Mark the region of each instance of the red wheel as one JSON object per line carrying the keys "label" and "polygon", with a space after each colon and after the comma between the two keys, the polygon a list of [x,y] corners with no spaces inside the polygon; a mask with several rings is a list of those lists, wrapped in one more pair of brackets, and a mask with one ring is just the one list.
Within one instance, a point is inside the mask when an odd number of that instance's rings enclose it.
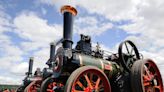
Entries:
{"label": "red wheel", "polygon": [[37,78],[29,84],[25,89],[24,92],[39,92],[39,90],[41,82],[41,78]]}
{"label": "red wheel", "polygon": [[50,77],[49,77],[45,80],[44,80],[41,86],[41,91],[39,92],[64,92],[61,90],[65,87],[64,86],[62,83],[58,82],[56,82],[56,80]]}
{"label": "red wheel", "polygon": [[37,88],[35,84],[35,81],[32,82],[26,87],[24,92],[37,92]]}
{"label": "red wheel", "polygon": [[159,70],[155,63],[152,60],[148,59],[146,60],[139,60],[135,62],[132,68],[131,75],[131,83],[133,92],[162,92],[164,91],[163,89],[163,85],[161,75]]}
{"label": "red wheel", "polygon": [[65,88],[65,91],[63,92],[111,92],[111,89],[109,81],[104,72],[103,72],[99,69],[97,67],[91,66],[85,66],[81,67],[74,71],[71,75],[67,81]]}

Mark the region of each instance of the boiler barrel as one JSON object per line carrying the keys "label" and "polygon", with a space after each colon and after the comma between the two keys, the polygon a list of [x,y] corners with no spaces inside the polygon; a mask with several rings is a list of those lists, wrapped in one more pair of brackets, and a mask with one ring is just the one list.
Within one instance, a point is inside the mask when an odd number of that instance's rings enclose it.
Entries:
{"label": "boiler barrel", "polygon": [[107,77],[111,77],[113,75],[117,74],[120,70],[119,65],[117,63],[109,61],[99,58],[97,58],[90,56],[82,54],[77,54],[77,53],[73,55],[73,61],[71,62],[79,64],[80,66],[84,66],[88,65],[91,66],[95,66],[102,70],[102,71],[107,72],[108,72],[110,76]]}

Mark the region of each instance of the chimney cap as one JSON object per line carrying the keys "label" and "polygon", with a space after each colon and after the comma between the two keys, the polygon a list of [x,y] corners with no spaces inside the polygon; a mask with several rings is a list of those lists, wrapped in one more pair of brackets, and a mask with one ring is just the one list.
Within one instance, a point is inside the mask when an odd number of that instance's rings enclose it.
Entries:
{"label": "chimney cap", "polygon": [[68,12],[72,13],[72,15],[76,16],[77,14],[77,10],[73,7],[69,5],[64,5],[61,9],[61,13]]}
{"label": "chimney cap", "polygon": [[55,45],[55,43],[53,42],[51,42],[50,45]]}
{"label": "chimney cap", "polygon": [[30,57],[30,60],[34,60],[34,57]]}

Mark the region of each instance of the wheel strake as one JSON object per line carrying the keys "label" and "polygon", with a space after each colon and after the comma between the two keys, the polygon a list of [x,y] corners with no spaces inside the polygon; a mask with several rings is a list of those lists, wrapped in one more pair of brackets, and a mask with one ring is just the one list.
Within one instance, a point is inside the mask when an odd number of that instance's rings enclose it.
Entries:
{"label": "wheel strake", "polygon": [[[78,70],[73,73],[73,78],[72,76],[68,79],[69,81],[67,82],[72,82],[72,84],[68,84],[73,86],[70,86],[70,88],[69,87],[65,87],[68,88],[67,91],[67,92],[111,92],[111,90],[109,82],[106,76],[103,75],[101,71],[94,67],[93,68],[89,66],[83,66],[85,67],[80,67],[82,68]],[[68,90],[70,89],[70,91]]]}
{"label": "wheel strake", "polygon": [[139,60],[135,62],[132,68],[131,75],[131,83],[133,92],[162,92],[164,91],[163,89],[163,85],[161,75],[158,68],[155,63],[151,60],[149,59],[145,59],[147,60]]}
{"label": "wheel strake", "polygon": [[153,61],[150,60],[146,62],[143,67],[142,76],[141,75],[142,79],[141,77],[143,84],[143,88],[145,91],[146,92],[163,92],[163,85],[161,75],[156,65]]}

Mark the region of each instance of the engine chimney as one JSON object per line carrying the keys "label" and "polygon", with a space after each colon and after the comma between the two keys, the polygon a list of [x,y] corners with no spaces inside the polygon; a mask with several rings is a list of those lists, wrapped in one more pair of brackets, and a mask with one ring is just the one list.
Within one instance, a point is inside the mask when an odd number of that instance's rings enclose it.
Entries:
{"label": "engine chimney", "polygon": [[52,43],[50,43],[50,59],[52,60],[55,54],[55,45],[52,41]]}
{"label": "engine chimney", "polygon": [[52,43],[51,41],[50,46],[50,58],[46,63],[50,68],[52,64],[51,62],[52,62],[55,55],[55,47],[56,47],[53,41]]}
{"label": "engine chimney", "polygon": [[66,49],[72,49],[72,44],[73,44],[72,40],[73,28],[73,17],[77,15],[77,10],[75,8],[68,5],[66,5],[61,8],[61,13],[62,13],[64,17],[64,22],[63,20],[64,26],[63,24],[64,29],[63,27],[64,32],[63,30],[63,37],[64,39],[63,44],[63,48]]}
{"label": "engine chimney", "polygon": [[28,76],[31,75],[32,75],[33,62],[33,59],[35,58],[31,57],[30,58],[29,63]]}

